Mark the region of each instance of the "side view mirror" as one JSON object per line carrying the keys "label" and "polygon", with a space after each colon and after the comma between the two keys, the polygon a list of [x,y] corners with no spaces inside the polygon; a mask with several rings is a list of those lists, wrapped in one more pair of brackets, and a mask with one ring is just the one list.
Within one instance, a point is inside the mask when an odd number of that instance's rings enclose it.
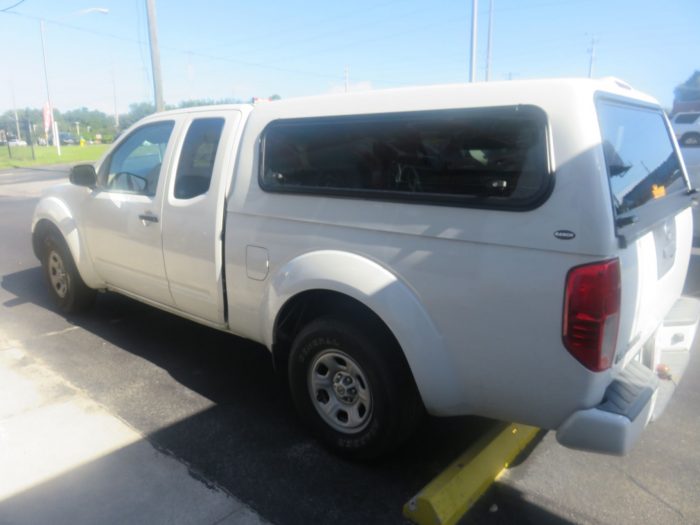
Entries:
{"label": "side view mirror", "polygon": [[94,166],[91,164],[81,164],[72,167],[69,174],[69,180],[72,184],[80,186],[85,186],[89,188],[96,188],[97,176]]}

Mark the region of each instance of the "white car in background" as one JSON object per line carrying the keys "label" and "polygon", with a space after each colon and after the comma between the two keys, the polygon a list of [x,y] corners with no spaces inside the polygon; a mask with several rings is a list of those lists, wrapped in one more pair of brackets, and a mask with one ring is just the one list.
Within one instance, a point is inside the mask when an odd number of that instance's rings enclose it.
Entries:
{"label": "white car in background", "polygon": [[700,112],[682,112],[673,116],[672,121],[672,125],[677,139],[682,146],[700,146]]}
{"label": "white car in background", "polygon": [[[700,188],[700,148],[696,147],[681,147],[680,150],[682,154],[690,183],[693,188]],[[693,213],[694,233],[695,243],[700,237],[700,207],[696,206],[692,207]]]}

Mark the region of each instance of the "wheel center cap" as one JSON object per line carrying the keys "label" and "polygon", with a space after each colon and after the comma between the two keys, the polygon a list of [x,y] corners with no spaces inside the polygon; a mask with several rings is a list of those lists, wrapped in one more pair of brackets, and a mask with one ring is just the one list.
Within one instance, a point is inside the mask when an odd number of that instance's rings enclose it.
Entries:
{"label": "wheel center cap", "polygon": [[340,370],[333,376],[333,389],[338,399],[342,402],[347,404],[351,404],[355,402],[358,396],[358,392],[357,385],[354,378],[349,374]]}

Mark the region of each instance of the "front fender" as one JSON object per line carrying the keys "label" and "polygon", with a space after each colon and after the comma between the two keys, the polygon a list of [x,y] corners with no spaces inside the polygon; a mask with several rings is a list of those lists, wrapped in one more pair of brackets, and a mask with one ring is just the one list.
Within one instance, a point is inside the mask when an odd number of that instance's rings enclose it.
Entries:
{"label": "front fender", "polygon": [[46,221],[56,228],[64,238],[74,260],[79,273],[86,285],[92,288],[102,288],[105,284],[96,273],[85,242],[74,215],[67,203],[59,195],[49,195],[41,198],[35,210],[32,222],[32,230],[33,238],[37,233],[37,228],[42,228],[41,224]]}
{"label": "front fender", "polygon": [[379,316],[391,331],[402,348],[428,412],[438,415],[448,407],[459,404],[461,389],[443,339],[415,292],[397,276],[376,262],[357,254],[331,250],[325,250],[304,254],[288,262],[278,270],[269,282],[263,306],[263,337],[268,347],[272,346],[276,317],[286,302],[299,293],[312,290],[329,290],[347,295],[362,303]]}

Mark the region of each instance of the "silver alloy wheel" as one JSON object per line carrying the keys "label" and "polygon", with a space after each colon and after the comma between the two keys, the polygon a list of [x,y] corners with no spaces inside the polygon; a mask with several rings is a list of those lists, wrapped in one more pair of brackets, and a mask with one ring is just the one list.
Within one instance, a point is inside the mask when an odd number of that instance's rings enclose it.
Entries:
{"label": "silver alloy wheel", "polygon": [[308,371],[307,383],[313,405],[323,420],[334,429],[345,434],[355,434],[361,432],[369,423],[372,413],[372,397],[366,375],[356,361],[342,351],[335,349],[327,349],[317,355]]}
{"label": "silver alloy wheel", "polygon": [[65,265],[60,255],[55,250],[51,250],[48,255],[48,269],[50,282],[53,289],[60,299],[65,298],[68,292],[70,282],[69,277],[65,270]]}

